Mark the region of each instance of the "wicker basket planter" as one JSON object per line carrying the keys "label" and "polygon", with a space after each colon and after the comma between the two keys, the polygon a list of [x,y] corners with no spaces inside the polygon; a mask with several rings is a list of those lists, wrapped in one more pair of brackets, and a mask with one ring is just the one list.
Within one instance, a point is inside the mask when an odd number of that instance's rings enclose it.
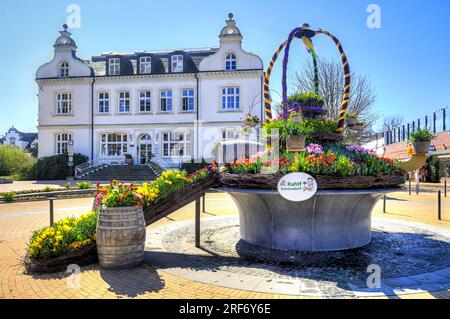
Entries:
{"label": "wicker basket planter", "polygon": [[413,147],[415,151],[415,153],[420,154],[428,153],[430,148],[431,141],[419,141],[421,142],[417,142],[413,143]]}
{"label": "wicker basket planter", "polygon": [[291,135],[293,136],[289,136],[286,140],[286,146],[288,151],[290,151],[303,150],[305,146],[306,140],[306,136],[304,135]]}
{"label": "wicker basket planter", "polygon": [[[397,187],[401,185],[405,182],[405,177],[399,172],[391,175],[375,176],[339,176],[317,175],[315,177],[319,189],[359,189],[382,188],[386,188]],[[219,178],[222,185],[229,187],[251,188],[260,189],[277,189],[277,183],[283,175],[281,173],[271,174],[258,174],[242,173],[238,174],[222,173]]]}
{"label": "wicker basket planter", "polygon": [[138,208],[132,207],[118,207],[114,208],[100,208],[97,227],[97,249],[100,266],[105,269],[124,269],[133,267],[142,263],[143,261],[146,231],[142,207]]}
{"label": "wicker basket planter", "polygon": [[33,274],[34,273],[48,273],[63,272],[67,271],[67,267],[72,264],[75,264],[79,266],[84,266],[98,262],[96,245],[97,244],[93,243],[73,252],[69,252],[57,257],[52,258],[48,258],[37,260],[32,260],[27,253],[24,259],[24,265],[27,273]]}

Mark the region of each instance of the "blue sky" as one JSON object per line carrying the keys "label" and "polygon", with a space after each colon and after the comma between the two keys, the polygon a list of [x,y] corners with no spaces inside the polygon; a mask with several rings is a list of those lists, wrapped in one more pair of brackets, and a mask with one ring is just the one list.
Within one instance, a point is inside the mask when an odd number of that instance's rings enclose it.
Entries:
{"label": "blue sky", "polygon": [[[243,47],[261,56],[266,66],[276,48],[287,36],[291,29],[305,22],[315,29],[322,28],[330,31],[340,39],[346,51],[353,71],[368,75],[374,86],[378,98],[374,108],[384,115],[400,114],[408,121],[450,103],[450,50],[449,31],[450,2],[446,0],[384,0],[380,1],[348,0],[237,1],[233,0],[160,1],[74,0],[66,1],[34,0],[1,0],[0,5],[0,38],[2,42],[0,53],[0,135],[13,124],[22,131],[37,131],[37,88],[33,77],[38,66],[50,60],[53,53],[52,45],[68,15],[66,9],[69,4],[78,4],[81,8],[81,28],[72,30],[78,46],[78,56],[85,58],[107,51],[130,51],[217,46],[219,33],[229,12],[233,12],[238,25],[244,36]],[[295,44],[290,56],[289,77],[302,66],[307,57],[301,44]],[[366,26],[367,6],[373,3],[381,7],[381,29],[370,29]],[[339,60],[334,47],[329,40],[316,38],[315,43],[319,56]],[[272,80],[275,89],[279,90],[281,64],[277,64]]]}

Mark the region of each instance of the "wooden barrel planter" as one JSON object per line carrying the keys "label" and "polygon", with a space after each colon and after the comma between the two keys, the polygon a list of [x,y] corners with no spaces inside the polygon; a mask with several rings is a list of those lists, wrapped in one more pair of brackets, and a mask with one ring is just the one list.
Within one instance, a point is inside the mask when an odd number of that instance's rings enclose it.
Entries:
{"label": "wooden barrel planter", "polygon": [[102,269],[121,269],[130,268],[140,264],[143,262],[144,249],[146,232],[144,216],[142,208],[128,207],[120,207],[118,208],[100,208],[99,213],[96,238],[99,263]]}

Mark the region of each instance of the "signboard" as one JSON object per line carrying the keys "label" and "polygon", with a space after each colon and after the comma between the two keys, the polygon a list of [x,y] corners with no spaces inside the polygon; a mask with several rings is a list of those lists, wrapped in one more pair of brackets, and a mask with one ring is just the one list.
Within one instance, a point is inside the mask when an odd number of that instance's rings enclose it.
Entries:
{"label": "signboard", "polygon": [[282,177],[278,183],[278,191],[281,196],[287,200],[296,202],[303,201],[307,200],[314,196],[317,191],[317,183],[315,179],[311,176],[307,174],[303,173],[292,173]]}
{"label": "signboard", "polygon": [[74,153],[74,149],[72,144],[71,146],[69,143],[67,151],[69,157],[73,157]]}

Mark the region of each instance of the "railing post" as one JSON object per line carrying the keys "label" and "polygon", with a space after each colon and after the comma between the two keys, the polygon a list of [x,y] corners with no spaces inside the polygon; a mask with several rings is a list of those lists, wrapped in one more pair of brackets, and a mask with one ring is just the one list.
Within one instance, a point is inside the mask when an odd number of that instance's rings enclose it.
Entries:
{"label": "railing post", "polygon": [[205,213],[206,213],[206,199],[205,201],[206,193],[202,198],[202,212]]}
{"label": "railing post", "polygon": [[438,190],[438,220],[441,220],[441,190]]}
{"label": "railing post", "polygon": [[447,197],[447,181],[445,178],[444,183],[444,197]]}
{"label": "railing post", "polygon": [[198,197],[195,202],[195,247],[198,248],[200,247],[200,200]]}
{"label": "railing post", "polygon": [[409,178],[409,195],[411,195],[411,175]]}
{"label": "railing post", "polygon": [[443,117],[442,126],[444,132],[446,129],[446,108],[441,109],[443,110]]}
{"label": "railing post", "polygon": [[383,213],[386,213],[386,195],[384,195],[383,200]]}
{"label": "railing post", "polygon": [[52,226],[54,222],[54,198],[49,198],[49,206],[50,222],[50,226]]}
{"label": "railing post", "polygon": [[433,112],[433,133],[436,133],[436,122],[437,118],[436,116],[436,112]]}

